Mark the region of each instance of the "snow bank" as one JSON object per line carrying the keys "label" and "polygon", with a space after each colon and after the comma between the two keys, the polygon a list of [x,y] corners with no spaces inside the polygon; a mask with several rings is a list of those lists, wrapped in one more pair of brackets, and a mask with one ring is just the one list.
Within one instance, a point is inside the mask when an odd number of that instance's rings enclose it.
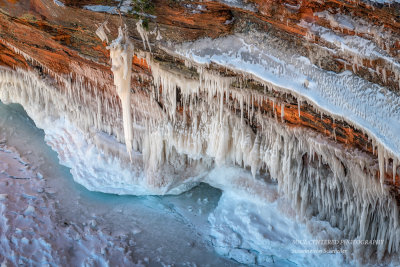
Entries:
{"label": "snow bank", "polygon": [[217,1],[225,4],[231,7],[238,8],[255,12],[257,11],[257,7],[253,4],[252,3],[245,0],[219,0]]}
{"label": "snow bank", "polygon": [[128,13],[132,11],[131,0],[118,0],[116,1],[121,3],[117,6],[96,5],[87,5],[83,6],[83,9],[89,10],[95,12],[107,13],[112,14],[118,14],[118,10],[122,13]]}
{"label": "snow bank", "polygon": [[53,0],[53,2],[57,5],[61,7],[65,7],[65,6],[61,1],[57,0]]}
{"label": "snow bank", "polygon": [[363,2],[372,3],[388,4],[390,5],[391,4],[396,3],[400,3],[400,0],[363,0]]}
{"label": "snow bank", "polygon": [[112,14],[118,14],[117,9],[117,7],[113,6],[95,5],[87,5],[82,8],[88,10],[95,12],[102,12]]}

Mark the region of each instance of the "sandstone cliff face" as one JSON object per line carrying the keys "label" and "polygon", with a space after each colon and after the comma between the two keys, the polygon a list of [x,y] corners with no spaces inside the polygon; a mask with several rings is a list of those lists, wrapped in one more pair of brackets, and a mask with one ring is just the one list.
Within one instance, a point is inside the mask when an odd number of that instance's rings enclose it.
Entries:
{"label": "sandstone cliff face", "polygon": [[[136,49],[132,67],[133,106],[138,107],[134,119],[139,124],[150,118],[152,122],[165,117],[174,122],[181,121],[181,125],[192,125],[197,118],[188,106],[192,98],[186,96],[180,82],[190,83],[207,82],[203,72],[212,73],[214,81],[229,79],[228,91],[218,92],[208,100],[218,99],[223,107],[243,120],[255,136],[263,135],[265,126],[259,118],[273,120],[279,127],[316,136],[344,153],[338,162],[345,178],[352,167],[345,160],[356,153],[371,166],[364,166],[360,169],[384,184],[390,198],[400,202],[399,190],[400,182],[395,153],[383,151],[368,130],[358,126],[349,118],[328,112],[311,101],[275,82],[261,81],[253,75],[212,61],[202,67],[174,49],[183,43],[207,40],[224,40],[233,35],[254,37],[255,33],[268,36],[256,40],[260,48],[265,42],[291,55],[295,55],[314,67],[323,75],[351,75],[352,79],[359,79],[357,91],[368,90],[367,85],[386,90],[383,94],[392,96],[389,110],[398,113],[397,99],[400,95],[400,3],[381,4],[370,1],[265,1],[251,0],[244,2],[208,1],[204,2],[157,0],[152,2],[154,6],[140,13],[124,12],[120,15],[88,10],[93,5],[117,6],[111,13],[117,13],[119,2],[110,1],[40,0],[0,1],[0,65],[15,69],[33,70],[43,77],[54,78],[51,82],[61,93],[70,94],[67,85],[77,83],[91,89],[86,92],[71,91],[78,95],[69,109],[80,108],[89,114],[97,111],[99,115],[94,119],[81,126],[86,129],[92,127],[112,135],[123,142],[120,105],[115,91],[106,42],[102,42],[95,33],[101,23],[108,20],[109,40],[115,39],[120,24],[125,24]],[[318,168],[318,160],[322,151],[311,151],[301,154],[302,168]],[[147,183],[156,188],[170,183],[165,173],[162,180],[156,178],[160,171],[153,169]],[[145,20],[151,52],[144,47],[145,42],[137,29],[138,16]],[[265,172],[279,176],[280,172],[257,163],[249,168],[256,173]],[[303,90],[313,86],[310,76],[303,79]],[[93,99],[102,99],[102,105],[118,110],[114,115],[111,108],[101,109]],[[157,108],[150,110],[150,98],[155,96]],[[252,93],[242,98],[235,93],[242,90]],[[145,145],[138,142],[135,148],[144,153]],[[206,92],[199,92],[196,98],[209,97]],[[176,144],[177,153],[188,154],[186,147],[180,151]],[[173,87],[173,100],[167,91]],[[332,168],[329,162],[325,162],[325,168]],[[176,77],[167,82],[166,76]],[[167,84],[175,85],[168,89]]]}

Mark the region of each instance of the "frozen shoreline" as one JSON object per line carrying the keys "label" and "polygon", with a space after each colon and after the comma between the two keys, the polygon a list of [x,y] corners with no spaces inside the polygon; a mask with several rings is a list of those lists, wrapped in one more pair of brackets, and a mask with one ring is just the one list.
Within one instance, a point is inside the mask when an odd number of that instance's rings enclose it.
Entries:
{"label": "frozen shoreline", "polygon": [[[222,258],[213,251],[205,232],[208,213],[212,211],[217,204],[220,193],[214,189],[203,186],[180,196],[160,197],[145,197],[119,196],[90,192],[73,181],[68,168],[59,165],[56,153],[45,144],[43,131],[39,130],[17,105],[7,106],[0,103],[0,178],[0,263],[9,264],[41,265],[47,263],[51,266],[58,265],[87,266],[160,266],[178,263],[188,266],[195,266],[202,263],[220,266],[237,266],[234,262]],[[11,177],[28,178],[16,179]]]}
{"label": "frozen shoreline", "polygon": [[[204,264],[204,253],[213,248],[221,255],[234,259],[244,264],[266,266],[274,262],[280,266],[291,266],[295,263],[317,265],[321,260],[328,259],[342,263],[341,255],[324,255],[294,254],[289,251],[299,246],[288,247],[287,251],[282,251],[282,247],[296,239],[312,239],[305,225],[292,218],[277,206],[278,193],[276,184],[266,184],[260,181],[254,180],[265,196],[254,194],[240,186],[243,181],[253,180],[252,174],[239,168],[217,169],[209,174],[206,180],[214,186],[229,191],[223,192],[220,200],[217,190],[202,186],[178,196],[154,197],[136,197],[105,195],[96,193],[85,193],[85,189],[73,184],[65,171],[54,165],[57,160],[53,159],[47,162],[54,153],[40,151],[45,147],[42,133],[27,121],[25,126],[25,116],[14,112],[10,120],[10,115],[4,116],[9,122],[0,123],[0,128],[8,127],[1,137],[4,141],[0,155],[1,162],[13,161],[6,166],[1,164],[10,173],[15,170],[27,168],[24,173],[28,180],[15,180],[6,186],[3,182],[7,177],[0,177],[0,192],[3,215],[0,219],[0,223],[8,224],[0,234],[4,236],[0,245],[0,251],[4,249],[3,255],[15,255],[1,259],[4,263],[19,262],[38,264],[45,262],[63,264],[69,259],[71,264],[99,264],[104,267],[110,264],[126,264],[138,266],[146,266],[162,262],[166,264],[177,263],[189,266],[196,264]],[[18,144],[22,147],[24,142],[29,142],[26,153],[27,159],[22,158],[17,151],[3,146],[7,143]],[[9,218],[14,212],[23,218],[24,227],[32,227],[36,230],[31,234],[18,225],[19,221]],[[161,236],[166,240],[159,244],[160,250],[153,254],[148,251],[155,244],[147,244],[145,240],[160,240]],[[219,266],[234,266],[238,263],[228,261],[212,256],[210,260]],[[30,197],[21,197],[16,207],[8,201],[29,193]],[[15,242],[16,246],[10,245],[8,236],[17,231]],[[189,249],[183,259],[178,242]],[[8,107],[0,103],[0,113],[11,112]],[[8,132],[24,132],[24,135],[9,136]],[[294,228],[283,237],[280,229],[287,229]],[[68,243],[75,249],[68,252],[63,249]],[[29,163],[29,158],[39,158],[37,163]],[[41,244],[31,240],[44,240]],[[7,190],[7,195],[3,195],[1,190]],[[10,129],[13,122],[17,129]],[[47,220],[44,225],[36,222]],[[53,239],[45,239],[49,235],[53,235]],[[174,246],[167,250],[166,244]],[[234,236],[238,241],[231,242]],[[32,150],[36,145],[39,150]],[[122,217],[116,221],[116,216]],[[160,221],[157,216],[164,218]]]}

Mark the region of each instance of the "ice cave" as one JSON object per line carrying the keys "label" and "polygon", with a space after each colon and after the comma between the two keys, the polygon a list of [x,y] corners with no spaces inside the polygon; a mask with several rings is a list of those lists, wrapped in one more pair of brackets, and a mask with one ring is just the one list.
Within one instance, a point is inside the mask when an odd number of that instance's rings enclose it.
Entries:
{"label": "ice cave", "polygon": [[400,266],[400,0],[202,0],[0,0],[0,266],[370,266]]}

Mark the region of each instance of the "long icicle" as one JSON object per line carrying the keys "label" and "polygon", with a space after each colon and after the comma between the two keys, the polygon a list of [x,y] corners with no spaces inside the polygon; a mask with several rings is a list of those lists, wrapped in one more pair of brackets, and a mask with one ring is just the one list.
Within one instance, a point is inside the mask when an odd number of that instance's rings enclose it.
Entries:
{"label": "long icicle", "polygon": [[112,66],[111,70],[114,75],[114,84],[116,87],[117,93],[121,101],[123,116],[123,124],[126,147],[132,161],[133,134],[130,99],[131,93],[131,82],[132,62],[134,46],[130,41],[126,29],[126,24],[124,30],[119,26],[119,36],[106,48],[110,50],[110,57],[112,61]]}

